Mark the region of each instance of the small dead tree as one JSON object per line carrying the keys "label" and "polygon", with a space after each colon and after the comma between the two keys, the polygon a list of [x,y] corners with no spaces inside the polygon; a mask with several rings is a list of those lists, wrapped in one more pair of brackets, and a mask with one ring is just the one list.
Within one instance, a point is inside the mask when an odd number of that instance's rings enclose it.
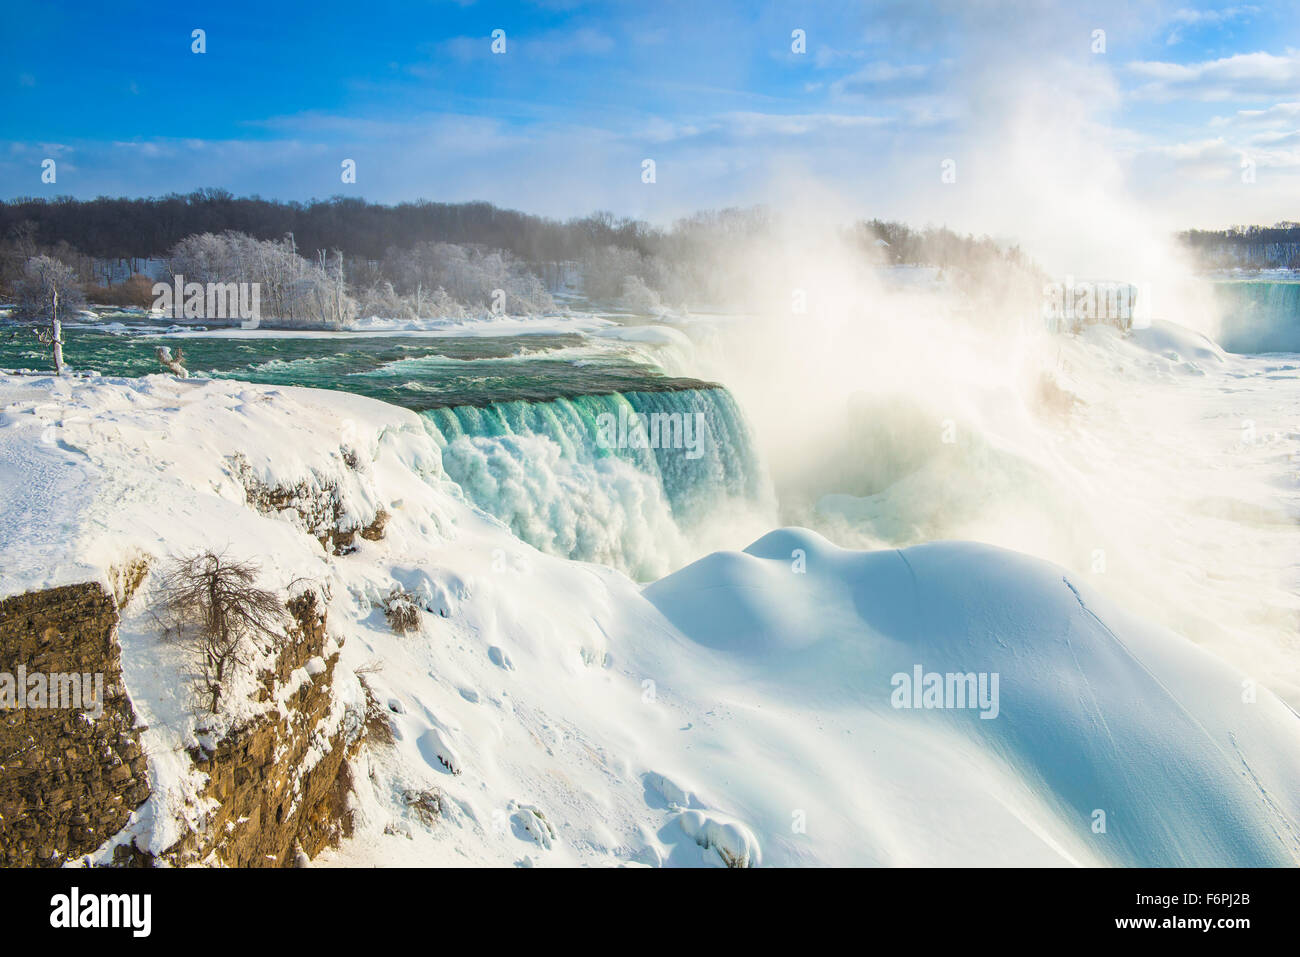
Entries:
{"label": "small dead tree", "polygon": [[59,307],[75,310],[85,304],[80,284],[71,266],[51,257],[42,255],[30,257],[25,264],[22,277],[14,284],[14,289],[18,315],[49,322],[48,326],[33,330],[41,343],[52,346],[56,374],[62,374],[64,368]]}
{"label": "small dead tree", "polygon": [[385,617],[391,629],[399,636],[419,631],[421,627],[420,609],[413,596],[399,587],[394,587],[384,601],[383,606]]}
{"label": "small dead tree", "polygon": [[174,354],[169,347],[159,346],[156,350],[156,355],[160,364],[167,368],[180,378],[188,378],[189,374],[183,365],[183,347],[177,345]]}
{"label": "small dead tree", "polygon": [[211,713],[217,714],[224,688],[237,669],[247,667],[258,642],[267,640],[275,647],[284,642],[285,605],[276,594],[257,586],[260,568],[252,563],[235,561],[210,551],[177,560],[158,583],[160,599],[154,613],[165,637],[183,645],[194,655],[199,667],[202,690],[208,696]]}
{"label": "small dead tree", "polygon": [[53,346],[53,359],[55,367],[55,374],[61,376],[64,370],[63,349],[63,341],[61,337],[61,325],[58,315],[58,288],[51,288],[50,293],[51,297],[50,324],[48,329],[39,329],[34,330],[38,340],[43,344]]}

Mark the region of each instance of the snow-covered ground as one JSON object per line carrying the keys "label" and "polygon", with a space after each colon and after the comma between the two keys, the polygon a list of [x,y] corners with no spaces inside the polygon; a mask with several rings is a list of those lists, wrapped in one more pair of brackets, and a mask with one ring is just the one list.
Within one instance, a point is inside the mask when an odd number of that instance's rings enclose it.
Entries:
{"label": "snow-covered ground", "polygon": [[[742,551],[717,552],[642,589],[615,570],[542,555],[470,505],[441,473],[439,450],[414,413],[355,396],[295,388],[164,377],[67,381],[0,375],[0,593],[88,579],[141,552],[157,559],[209,547],[261,564],[268,586],[308,577],[330,592],[329,631],[343,649],[337,683],[344,702],[360,702],[362,675],[389,713],[396,741],[363,750],[356,771],[357,834],[317,864],[565,864],[1222,865],[1300,864],[1300,717],[1266,686],[1181,635],[1119,606],[1104,588],[1061,566],[989,545],[948,542],[870,551],[842,550],[806,529],[775,529]],[[125,682],[146,725],[155,794],[136,826],[137,840],[158,850],[171,840],[199,783],[176,756],[195,733],[180,661],[158,641],[148,617],[152,578],[127,608],[122,633]],[[265,484],[338,488],[344,516],[363,522],[380,506],[392,515],[383,539],[336,558],[294,522],[250,510],[230,457],[239,453]],[[1107,340],[1079,345],[1145,368],[1151,397],[1164,379],[1202,384],[1190,402],[1235,401],[1236,389],[1259,398],[1260,370],[1206,355],[1162,357],[1173,345]],[[393,635],[378,606],[396,585],[424,604],[422,634]],[[1243,476],[1292,491],[1280,453],[1255,450]],[[443,794],[442,820],[428,824],[406,804],[406,792],[437,787]],[[1212,614],[1225,591],[1208,584],[1196,610]],[[944,675],[971,675],[973,700]],[[1243,609],[1227,602],[1225,626]],[[1100,416],[1105,396],[1087,395]],[[1177,334],[1183,354],[1197,344]]]}

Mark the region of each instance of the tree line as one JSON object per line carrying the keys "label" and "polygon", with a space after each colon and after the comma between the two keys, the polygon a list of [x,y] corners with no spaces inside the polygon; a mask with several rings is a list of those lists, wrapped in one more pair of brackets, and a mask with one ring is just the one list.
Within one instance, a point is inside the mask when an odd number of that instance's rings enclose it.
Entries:
{"label": "tree line", "polygon": [[389,206],[341,196],[304,203],[235,196],[221,189],[204,189],[189,193],[144,198],[100,197],[92,200],[23,198],[0,202],[0,237],[27,228],[35,241],[47,247],[64,243],[89,256],[108,259],[145,259],[159,256],[190,235],[236,231],[261,240],[278,240],[291,233],[302,250],[338,250],[347,258],[380,260],[389,248],[408,248],[428,240],[503,249],[528,262],[577,260],[588,248],[608,244],[637,248],[644,246],[648,228],[645,224],[604,213],[560,221],[495,206],[486,202],[444,203],[419,200]]}
{"label": "tree line", "polygon": [[[760,305],[774,295],[769,253],[781,247],[780,218],[766,207],[702,211],[663,227],[605,212],[562,221],[499,208],[485,202],[451,204],[420,201],[389,206],[342,198],[300,203],[236,197],[219,190],[137,199],[20,199],[0,203],[0,297],[30,293],[32,260],[38,256],[63,263],[64,302],[149,306],[155,279],[183,275],[188,282],[261,282],[272,321],[340,326],[358,315],[395,319],[471,317],[488,313],[535,314],[555,309],[555,292],[579,292],[592,302],[650,314],[700,304]],[[841,237],[870,264],[936,266],[959,277],[1030,266],[1018,248],[938,227],[917,228],[876,219],[848,226]],[[116,279],[105,263],[124,264]],[[137,274],[151,260],[151,276]]]}
{"label": "tree line", "polygon": [[1282,221],[1271,226],[1239,225],[1220,230],[1188,230],[1179,234],[1180,241],[1190,250],[1201,266],[1208,268],[1218,268],[1240,266],[1275,267],[1300,270],[1300,222]]}

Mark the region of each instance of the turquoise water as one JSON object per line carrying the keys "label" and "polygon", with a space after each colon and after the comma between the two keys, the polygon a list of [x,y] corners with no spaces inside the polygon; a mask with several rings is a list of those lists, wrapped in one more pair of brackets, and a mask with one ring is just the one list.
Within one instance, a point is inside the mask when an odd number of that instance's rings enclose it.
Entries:
{"label": "turquoise water", "polygon": [[1249,280],[1214,283],[1215,294],[1223,311],[1224,318],[1219,333],[1219,341],[1225,350],[1238,353],[1300,352],[1300,281]]}
{"label": "turquoise water", "polygon": [[[443,469],[475,505],[507,525],[517,537],[539,549],[568,558],[611,565],[642,581],[657,578],[697,556],[696,539],[701,530],[743,511],[756,515],[766,507],[770,493],[746,424],[732,396],[725,389],[715,387],[654,392],[637,391],[608,395],[588,395],[545,402],[511,401],[487,407],[460,406],[422,412],[427,427],[442,448]],[[601,437],[614,438],[613,424],[657,415],[675,423],[689,422],[699,430],[687,433],[684,441],[663,441],[684,435],[677,430],[661,433],[659,442],[608,444]]]}
{"label": "turquoise water", "polygon": [[[694,557],[697,531],[736,509],[763,509],[770,493],[743,417],[731,394],[716,384],[664,375],[644,347],[574,335],[457,338],[356,336],[304,338],[270,337],[239,338],[166,336],[140,328],[117,334],[74,326],[65,329],[65,359],[69,367],[129,378],[161,372],[155,347],[184,348],[184,363],[192,375],[339,390],[363,395],[417,411],[442,450],[443,470],[473,504],[508,526],[518,538],[549,554],[615,566],[640,580],[652,580]],[[0,327],[0,368],[52,369],[49,352],[26,328]],[[635,424],[647,425],[652,417],[671,426],[658,442],[638,442]],[[634,426],[621,438],[601,432],[612,423]]]}
{"label": "turquoise water", "polygon": [[[133,377],[165,371],[156,360],[155,347],[184,348],[184,363],[193,375],[283,385],[296,385],[352,392],[419,411],[457,405],[479,405],[522,399],[537,401],[590,394],[706,387],[708,383],[668,377],[637,355],[607,347],[597,353],[578,335],[457,338],[424,337],[208,338],[109,333],[70,326],[64,330],[66,364],[73,369],[95,370],[103,375]],[[0,368],[53,369],[49,348],[40,344],[27,327],[0,327]]]}
{"label": "turquoise water", "polygon": [[[608,456],[627,462],[640,472],[655,477],[676,519],[689,522],[701,519],[718,499],[734,496],[756,499],[761,493],[760,470],[751,442],[749,430],[732,396],[723,388],[707,388],[661,392],[634,391],[607,395],[590,395],[547,402],[514,401],[481,408],[463,406],[430,410],[423,413],[431,432],[444,448],[461,437],[490,440],[513,436],[543,437],[557,445],[565,457],[589,466]],[[632,421],[632,415],[657,415],[681,422],[689,418],[700,426],[690,449],[685,442],[660,442],[657,448],[629,443],[604,446],[599,440],[602,416],[610,417],[603,422]],[[458,480],[469,478],[469,466],[444,455],[447,473]]]}

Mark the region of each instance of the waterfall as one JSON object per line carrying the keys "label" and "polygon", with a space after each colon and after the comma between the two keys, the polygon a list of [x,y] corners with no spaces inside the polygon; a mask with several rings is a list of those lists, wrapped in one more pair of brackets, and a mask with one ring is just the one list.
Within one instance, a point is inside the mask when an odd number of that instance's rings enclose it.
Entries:
{"label": "waterfall", "polygon": [[442,450],[444,470],[474,504],[508,525],[517,537],[552,555],[613,565],[640,580],[654,579],[694,556],[697,532],[731,513],[770,510],[771,490],[751,442],[749,430],[731,394],[718,387],[669,391],[633,392],[431,409],[420,414]]}
{"label": "waterfall", "polygon": [[1214,289],[1224,314],[1218,341],[1228,351],[1237,353],[1300,352],[1300,281],[1232,281],[1216,283]]}

